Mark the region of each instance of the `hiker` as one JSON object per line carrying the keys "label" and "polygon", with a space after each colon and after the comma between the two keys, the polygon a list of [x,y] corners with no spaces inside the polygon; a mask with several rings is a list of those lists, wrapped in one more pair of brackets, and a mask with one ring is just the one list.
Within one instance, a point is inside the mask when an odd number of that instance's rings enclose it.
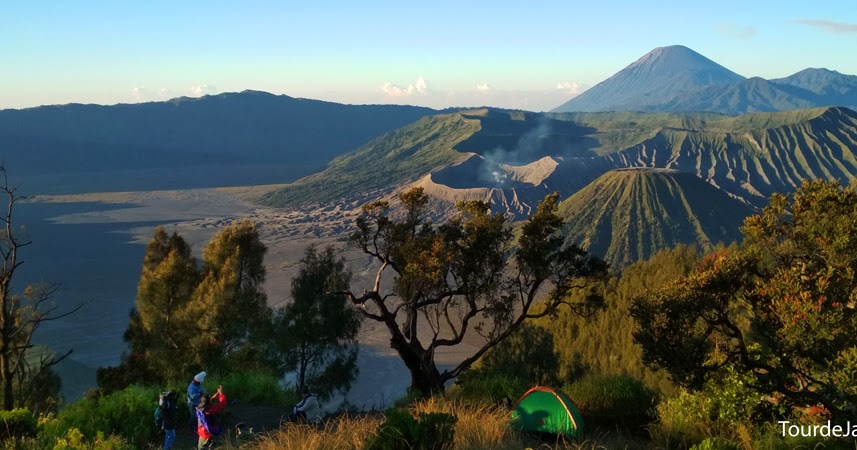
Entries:
{"label": "hiker", "polygon": [[316,423],[321,419],[321,407],[315,395],[310,392],[306,387],[302,391],[302,399],[293,409],[293,413],[287,417],[289,422]]}
{"label": "hiker", "polygon": [[200,402],[201,395],[204,391],[204,390],[201,384],[207,375],[205,371],[203,371],[194,376],[194,377],[187,389],[187,402],[190,418],[195,417],[195,411],[197,406]]}
{"label": "hiker", "polygon": [[195,413],[197,420],[197,433],[199,437],[198,446],[198,450],[210,449],[214,438],[222,433],[222,428],[217,419],[212,417],[220,413],[225,409],[227,400],[223,390],[222,386],[218,386],[216,394],[211,398],[206,394],[201,395],[199,404],[196,408]]}
{"label": "hiker", "polygon": [[163,450],[171,450],[176,436],[175,430],[176,416],[176,409],[177,391],[173,389],[169,391],[164,393],[160,396],[158,404],[159,416],[161,423],[161,427],[165,434]]}

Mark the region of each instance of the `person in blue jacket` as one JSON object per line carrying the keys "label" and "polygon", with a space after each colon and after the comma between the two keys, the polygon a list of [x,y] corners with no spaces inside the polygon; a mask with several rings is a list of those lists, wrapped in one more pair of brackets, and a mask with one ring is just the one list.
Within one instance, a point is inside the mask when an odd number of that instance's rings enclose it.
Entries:
{"label": "person in blue jacket", "polygon": [[201,396],[204,391],[202,384],[206,376],[206,372],[203,371],[194,376],[194,377],[187,389],[187,404],[190,415],[190,417],[196,417],[196,407],[200,404]]}

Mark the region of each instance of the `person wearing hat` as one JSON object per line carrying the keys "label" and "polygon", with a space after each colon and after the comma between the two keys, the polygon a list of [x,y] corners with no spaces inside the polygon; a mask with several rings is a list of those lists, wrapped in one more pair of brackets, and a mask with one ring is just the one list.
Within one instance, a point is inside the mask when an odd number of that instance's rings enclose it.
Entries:
{"label": "person wearing hat", "polygon": [[194,376],[194,377],[187,389],[187,403],[190,417],[195,417],[195,411],[197,406],[200,402],[201,396],[204,391],[202,384],[207,374],[203,371]]}

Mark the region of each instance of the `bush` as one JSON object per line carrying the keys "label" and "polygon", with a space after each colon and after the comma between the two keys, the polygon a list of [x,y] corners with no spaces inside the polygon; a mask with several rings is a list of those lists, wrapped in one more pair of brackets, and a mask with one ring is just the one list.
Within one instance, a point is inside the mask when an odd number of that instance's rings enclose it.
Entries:
{"label": "bush", "polygon": [[222,385],[229,401],[238,400],[243,403],[258,405],[277,406],[292,406],[299,401],[299,394],[291,389],[287,389],[281,386],[279,378],[271,374],[256,371],[256,372],[233,373],[227,375],[213,374],[206,378],[204,385],[209,392],[213,394],[218,385]]}
{"label": "bush", "polygon": [[712,418],[712,408],[710,399],[700,394],[692,394],[682,390],[678,396],[669,399],[659,404],[656,409],[659,422],[653,429],[653,437],[655,441],[666,446],[675,446],[679,445],[688,446],[697,444],[717,433],[718,426]]}
{"label": "bush", "polygon": [[103,433],[99,433],[92,442],[88,442],[80,431],[76,428],[72,428],[67,431],[66,435],[56,439],[53,450],[131,450],[135,448],[122,439],[115,436],[105,437]]}
{"label": "bush", "polygon": [[134,384],[143,385],[154,385],[158,383],[159,377],[157,373],[152,369],[151,364],[146,356],[142,354],[133,353],[129,355],[123,355],[121,363],[117,366],[103,367],[99,367],[96,371],[96,381],[99,388],[103,393],[108,394],[123,390]]}
{"label": "bush", "polygon": [[690,450],[741,450],[739,445],[725,440],[714,438],[708,438],[700,443],[690,448]]}
{"label": "bush", "polygon": [[159,389],[133,386],[109,395],[87,398],[67,406],[58,414],[55,435],[60,436],[68,434],[72,428],[78,429],[83,439],[94,441],[106,435],[114,435],[124,438],[135,448],[142,448],[157,437],[158,432],[153,421],[153,413],[159,393]]}
{"label": "bush", "polygon": [[409,450],[415,448],[417,442],[421,442],[425,439],[424,432],[410,413],[404,410],[392,409],[387,412],[385,420],[378,429],[377,435],[370,439],[366,446],[366,450]]}
{"label": "bush", "polygon": [[794,437],[786,435],[784,438],[781,424],[773,423],[766,423],[760,430],[754,442],[754,449],[763,450],[790,450],[794,449],[853,450],[855,447],[853,438],[842,438],[815,436],[810,436],[806,437],[802,436]]}
{"label": "bush", "polygon": [[419,413],[419,420],[415,419],[408,411],[395,409],[388,411],[385,422],[378,429],[377,435],[370,439],[366,446],[366,450],[448,450],[453,448],[454,440],[454,427],[457,419],[454,415],[443,413]]}
{"label": "bush", "polygon": [[450,397],[483,403],[494,404],[498,404],[508,399],[514,402],[528,389],[527,384],[519,378],[501,374],[495,374],[481,375],[476,376],[462,377],[448,393]]}
{"label": "bush", "polygon": [[454,440],[454,430],[457,419],[454,415],[443,413],[419,413],[420,424],[425,430],[426,439],[424,448],[427,450],[448,450],[453,448]]}
{"label": "bush", "polygon": [[616,424],[643,425],[651,421],[653,417],[652,410],[654,399],[654,394],[643,386],[641,382],[631,377],[624,375],[588,375],[564,389],[565,393],[572,399],[586,420],[596,424]]}
{"label": "bush", "polygon": [[0,442],[10,438],[34,437],[37,432],[37,422],[33,415],[26,409],[20,408],[9,411],[0,411]]}

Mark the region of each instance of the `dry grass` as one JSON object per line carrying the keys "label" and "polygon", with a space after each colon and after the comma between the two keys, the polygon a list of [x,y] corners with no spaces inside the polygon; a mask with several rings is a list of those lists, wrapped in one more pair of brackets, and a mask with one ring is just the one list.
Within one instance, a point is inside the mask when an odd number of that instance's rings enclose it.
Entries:
{"label": "dry grass", "polygon": [[[510,427],[507,412],[500,408],[488,405],[434,398],[414,403],[410,408],[411,414],[428,413],[448,413],[456,415],[454,450],[591,450],[637,448],[619,437],[603,435],[599,439],[580,442],[560,442],[550,443],[540,442],[519,433]],[[345,415],[327,423],[324,428],[292,425],[260,437],[257,441],[241,445],[229,444],[220,447],[225,449],[260,450],[298,449],[315,450],[360,450],[381,424],[383,417],[350,417]]]}
{"label": "dry grass", "polygon": [[414,414],[425,413],[446,413],[455,415],[458,419],[455,426],[455,449],[482,450],[509,448],[515,448],[522,449],[526,447],[518,434],[509,428],[508,413],[503,409],[489,405],[468,403],[435,398],[417,402],[410,407]]}
{"label": "dry grass", "polygon": [[367,439],[374,435],[381,422],[380,418],[364,416],[354,417],[344,415],[334,420],[330,421],[322,428],[306,425],[291,425],[285,426],[278,431],[261,436],[259,440],[241,445],[228,444],[220,448],[232,450],[237,449],[274,450],[291,449],[314,450],[358,450],[362,449]]}

